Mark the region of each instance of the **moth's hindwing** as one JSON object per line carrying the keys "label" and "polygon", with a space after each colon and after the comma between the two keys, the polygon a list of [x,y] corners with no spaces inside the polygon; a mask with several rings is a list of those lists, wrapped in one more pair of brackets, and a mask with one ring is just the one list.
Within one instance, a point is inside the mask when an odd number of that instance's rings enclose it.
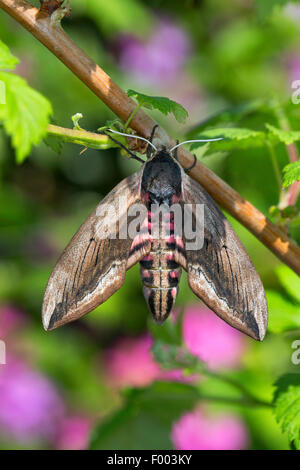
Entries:
{"label": "moth's hindwing", "polygon": [[263,340],[267,326],[268,312],[267,303],[263,286],[258,274],[245,249],[226,218],[218,208],[212,199],[201,186],[187,175],[183,175],[183,204],[204,204],[204,237],[202,249],[196,250],[190,250],[184,249],[187,241],[183,235],[183,247],[178,243],[175,250],[176,261],[187,270],[189,284],[194,293],[202,300],[219,316],[229,324],[257,340]]}
{"label": "moth's hindwing", "polygon": [[[117,236],[121,229],[122,221],[127,217],[127,213],[132,204],[139,202],[141,171],[125,179],[110,192],[83,224],[65,249],[54,268],[47,285],[44,297],[42,313],[44,328],[50,330],[69,322],[77,319],[89,312],[105,301],[120,288],[124,281],[126,270],[145,256],[150,252],[150,241],[145,238],[137,243],[129,238],[121,239]],[[113,208],[105,220],[104,206]],[[111,238],[112,230],[116,230],[116,238]],[[121,207],[118,206],[121,197]]]}

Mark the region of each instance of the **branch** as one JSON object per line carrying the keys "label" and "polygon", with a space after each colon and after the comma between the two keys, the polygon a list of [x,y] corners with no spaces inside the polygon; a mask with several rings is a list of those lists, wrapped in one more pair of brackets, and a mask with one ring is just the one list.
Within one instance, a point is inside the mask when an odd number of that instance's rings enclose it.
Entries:
{"label": "branch", "polygon": [[[82,81],[117,115],[125,122],[137,106],[111,79],[107,74],[84,53],[64,32],[60,25],[53,21],[53,17],[43,15],[25,0],[0,0],[0,7],[30,32],[55,55]],[[241,223],[263,243],[280,259],[300,275],[300,248],[281,231],[278,227],[273,224],[256,208],[199,161],[189,174],[203,186],[212,197],[227,211]],[[130,125],[139,135],[148,138],[155,123],[140,109],[134,116]],[[179,159],[183,167],[191,166],[194,160],[193,156],[186,150],[182,148],[179,151]],[[157,133],[159,138],[168,146],[176,144],[165,132],[159,128]]]}

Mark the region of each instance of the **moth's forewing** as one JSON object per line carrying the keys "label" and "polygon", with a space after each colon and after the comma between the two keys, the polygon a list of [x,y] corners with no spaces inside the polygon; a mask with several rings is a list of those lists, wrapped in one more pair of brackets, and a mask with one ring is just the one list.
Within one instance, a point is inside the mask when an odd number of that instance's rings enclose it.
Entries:
{"label": "moth's forewing", "polygon": [[[183,184],[184,204],[204,204],[204,236],[202,249],[196,250],[183,250],[177,247],[175,251],[176,261],[185,268],[188,274],[188,281],[193,292],[211,308],[215,313],[232,326],[247,334],[255,339],[260,340],[264,338],[267,326],[268,310],[263,285],[256,270],[245,249],[226,218],[218,208],[212,199],[201,186],[187,175],[183,174]],[[187,240],[183,235],[183,244],[186,245]]]}
{"label": "moth's forewing", "polygon": [[137,248],[134,240],[127,237],[120,240],[119,234],[127,218],[128,209],[139,200],[141,171],[125,179],[110,192],[83,224],[74,236],[60,257],[50,276],[44,296],[42,312],[44,328],[50,330],[79,318],[107,300],[110,296],[120,288],[124,281],[126,269],[145,256],[150,250],[150,240],[144,240]]}

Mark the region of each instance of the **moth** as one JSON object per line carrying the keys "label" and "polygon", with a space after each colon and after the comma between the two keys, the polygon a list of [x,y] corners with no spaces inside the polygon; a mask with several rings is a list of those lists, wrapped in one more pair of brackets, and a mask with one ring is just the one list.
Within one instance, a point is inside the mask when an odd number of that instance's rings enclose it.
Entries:
{"label": "moth", "polygon": [[[104,302],[124,284],[126,271],[139,262],[144,296],[154,319],[159,323],[164,323],[175,304],[182,267],[186,271],[190,288],[205,304],[230,325],[257,340],[263,340],[266,331],[268,311],[263,285],[256,270],[245,249],[226,218],[201,185],[189,177],[188,170],[181,167],[177,156],[178,144],[170,150],[161,144],[158,148],[153,145],[154,127],[148,145],[146,162],[124,147],[131,157],[143,161],[141,169],[119,183],[100,203],[75,234],[55,265],[45,290],[42,311],[44,329],[51,330],[83,316]],[[193,229],[197,228],[197,207],[202,207],[203,222],[201,226],[202,242],[197,248],[191,247],[185,231],[175,230],[174,215],[171,210],[173,203],[187,213]],[[144,210],[139,222],[137,233],[130,237],[127,232],[128,220],[133,220],[132,209],[136,204]],[[160,229],[165,228],[168,236],[152,237],[152,229],[154,215],[152,207],[162,206],[166,209],[156,224]],[[104,216],[103,209],[110,207],[109,213]],[[180,217],[176,225],[184,224]]]}

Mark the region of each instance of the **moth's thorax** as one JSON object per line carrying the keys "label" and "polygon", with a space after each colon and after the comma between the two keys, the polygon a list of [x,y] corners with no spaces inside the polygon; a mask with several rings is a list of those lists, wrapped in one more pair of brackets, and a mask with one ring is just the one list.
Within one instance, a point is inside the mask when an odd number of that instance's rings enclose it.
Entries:
{"label": "moth's thorax", "polygon": [[145,200],[147,204],[165,204],[170,205],[178,200],[181,194],[181,185],[182,181],[181,174],[181,170],[179,165],[167,150],[161,150],[155,154],[153,158],[146,163],[144,169],[142,178],[141,189],[143,199]]}

